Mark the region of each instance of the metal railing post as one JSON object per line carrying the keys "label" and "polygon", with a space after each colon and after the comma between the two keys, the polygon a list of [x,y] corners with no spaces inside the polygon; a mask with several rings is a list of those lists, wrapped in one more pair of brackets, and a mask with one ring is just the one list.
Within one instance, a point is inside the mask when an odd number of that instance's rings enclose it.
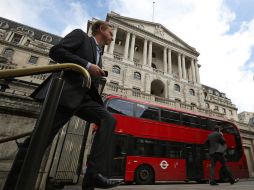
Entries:
{"label": "metal railing post", "polygon": [[38,119],[36,123],[35,127],[24,162],[18,180],[15,190],[33,190],[35,186],[38,174],[45,150],[47,146],[48,141],[48,137],[52,128],[53,123],[60,98],[64,84],[64,80],[61,78],[52,78],[45,100]]}

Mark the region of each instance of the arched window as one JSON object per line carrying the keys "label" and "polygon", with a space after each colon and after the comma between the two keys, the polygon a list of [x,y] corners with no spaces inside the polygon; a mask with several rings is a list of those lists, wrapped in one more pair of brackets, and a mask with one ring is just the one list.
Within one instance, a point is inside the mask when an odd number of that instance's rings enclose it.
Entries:
{"label": "arched window", "polygon": [[195,91],[193,89],[189,89],[189,94],[193,96],[195,96]]}
{"label": "arched window", "polygon": [[112,72],[116,74],[120,74],[120,70],[121,70],[119,66],[115,65],[112,67]]}
{"label": "arched window", "polygon": [[138,72],[134,72],[134,79],[139,80],[141,80],[141,74]]}
{"label": "arched window", "polygon": [[226,109],[224,108],[222,108],[224,114],[226,114]]}
{"label": "arched window", "polygon": [[43,36],[42,34],[41,40],[49,43],[52,41],[52,37],[45,34]]}
{"label": "arched window", "polygon": [[180,86],[177,84],[174,85],[174,90],[178,92],[180,92]]}
{"label": "arched window", "polygon": [[3,53],[3,56],[7,58],[11,58],[13,56],[14,52],[14,50],[10,48],[6,48]]}

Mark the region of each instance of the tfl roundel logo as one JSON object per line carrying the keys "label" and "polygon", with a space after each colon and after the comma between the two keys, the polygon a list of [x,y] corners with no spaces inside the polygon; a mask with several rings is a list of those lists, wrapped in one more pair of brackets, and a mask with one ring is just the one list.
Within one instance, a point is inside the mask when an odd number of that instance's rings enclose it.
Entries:
{"label": "tfl roundel logo", "polygon": [[165,168],[166,170],[169,165],[167,162],[168,161],[163,160],[162,162],[161,160],[160,167],[165,170]]}

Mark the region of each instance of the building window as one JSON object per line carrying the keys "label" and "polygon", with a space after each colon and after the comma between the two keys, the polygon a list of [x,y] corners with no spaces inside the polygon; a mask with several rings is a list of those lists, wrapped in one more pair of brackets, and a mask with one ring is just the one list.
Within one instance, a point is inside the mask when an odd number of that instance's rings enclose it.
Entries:
{"label": "building window", "polygon": [[204,96],[206,100],[207,97],[207,92],[204,92]]}
{"label": "building window", "polygon": [[219,96],[219,92],[217,91],[216,91],[213,93],[217,96]]}
{"label": "building window", "polygon": [[134,79],[139,80],[141,80],[141,74],[138,72],[134,72]]}
{"label": "building window", "polygon": [[181,100],[179,99],[175,99],[176,102],[181,103]]}
{"label": "building window", "polygon": [[22,35],[18,34],[15,33],[11,41],[12,43],[17,44],[19,43],[22,37]]}
{"label": "building window", "polygon": [[109,86],[110,90],[117,92],[119,87],[119,83],[118,82],[110,81]]}
{"label": "building window", "polygon": [[152,64],[152,68],[157,69],[156,65],[153,63]]}
{"label": "building window", "polygon": [[210,107],[210,106],[207,102],[206,104],[206,108],[209,109]]}
{"label": "building window", "polygon": [[191,106],[196,107],[196,104],[195,103],[191,103]]}
{"label": "building window", "polygon": [[152,58],[156,58],[156,55],[153,51],[152,54]]}
{"label": "building window", "polygon": [[178,92],[180,92],[180,86],[177,84],[174,85],[174,90]]}
{"label": "building window", "polygon": [[139,47],[137,46],[136,45],[134,49],[136,53],[137,52],[139,51]]}
{"label": "building window", "polygon": [[217,106],[215,106],[214,111],[219,111],[219,107]]}
{"label": "building window", "polygon": [[13,56],[14,52],[14,50],[10,48],[6,48],[3,53],[3,56],[7,58],[11,58]]}
{"label": "building window", "polygon": [[5,21],[0,21],[0,28],[7,29],[9,27],[8,23],[4,22]]}
{"label": "building window", "polygon": [[112,68],[112,72],[116,74],[120,74],[120,67],[116,65],[115,64]]}
{"label": "building window", "polygon": [[47,35],[42,35],[41,40],[49,43],[52,41],[52,37]]}
{"label": "building window", "polygon": [[31,41],[28,39],[25,43],[24,45],[27,46],[29,45]]}
{"label": "building window", "polygon": [[139,88],[133,87],[132,95],[138,97],[142,96],[141,95],[141,89]]}
{"label": "building window", "polygon": [[31,56],[28,62],[30,64],[36,64],[38,60],[38,57],[34,56]]}
{"label": "building window", "polygon": [[190,95],[195,96],[195,91],[192,89],[190,89],[189,92]]}
{"label": "building window", "polygon": [[224,108],[222,108],[224,114],[226,114],[226,109]]}
{"label": "building window", "polygon": [[233,114],[232,110],[229,110],[230,115],[234,115]]}
{"label": "building window", "polygon": [[115,44],[118,44],[116,45],[122,46],[122,40],[118,39],[116,39]]}

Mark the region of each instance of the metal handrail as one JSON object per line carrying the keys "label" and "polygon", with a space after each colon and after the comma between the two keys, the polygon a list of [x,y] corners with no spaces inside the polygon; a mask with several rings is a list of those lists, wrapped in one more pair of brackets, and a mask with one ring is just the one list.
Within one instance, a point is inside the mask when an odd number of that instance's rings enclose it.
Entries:
{"label": "metal handrail", "polygon": [[91,80],[90,75],[87,70],[80,66],[76,64],[70,63],[66,63],[62,64],[57,64],[53,65],[41,66],[25,68],[11,69],[1,70],[0,73],[0,79],[7,78],[16,77],[20,77],[30,75],[47,73],[51,72],[55,72],[63,70],[70,70],[78,72],[82,74],[84,78],[83,83],[83,87],[85,87],[90,88],[91,84]]}
{"label": "metal handrail", "polygon": [[[14,186],[15,186],[15,190],[23,190],[34,189],[41,164],[45,149],[46,149],[49,138],[50,132],[52,129],[53,122],[64,86],[65,80],[62,78],[64,74],[64,70],[70,70],[78,72],[83,75],[83,82],[82,87],[90,88],[91,84],[91,79],[89,74],[87,70],[80,66],[75,64],[68,63],[66,64],[60,64],[44,66],[40,66],[31,68],[15,69],[9,69],[0,71],[0,79],[7,78],[18,77],[37,74],[41,74],[49,72],[54,72],[61,71],[60,76],[52,77],[38,118],[33,131],[27,151],[25,154],[25,158],[21,168],[17,182]],[[7,177],[7,181],[4,188],[8,186],[11,182]]]}
{"label": "metal handrail", "polygon": [[32,134],[32,130],[31,132],[28,132],[17,135],[10,137],[8,137],[0,139],[0,144],[15,140],[28,136],[30,136]]}

